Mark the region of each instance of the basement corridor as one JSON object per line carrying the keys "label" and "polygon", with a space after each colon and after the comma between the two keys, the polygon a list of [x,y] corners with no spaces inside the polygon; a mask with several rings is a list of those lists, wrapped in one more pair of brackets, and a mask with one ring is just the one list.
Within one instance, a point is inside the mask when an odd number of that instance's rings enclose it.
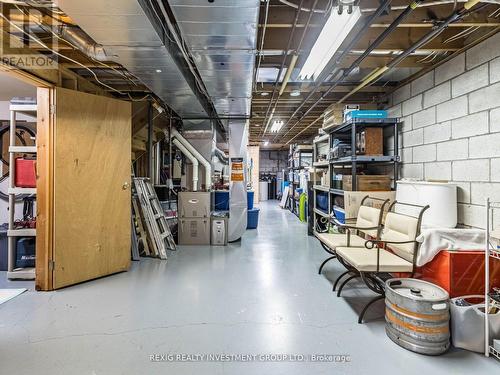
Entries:
{"label": "basement corridor", "polygon": [[[329,262],[321,276],[316,271],[326,255],[315,238],[305,236],[306,225],[298,221],[289,211],[280,209],[276,200],[259,204],[261,215],[258,230],[248,230],[241,241],[225,247],[180,247],[166,262],[145,258],[133,264],[130,271],[53,292],[35,292],[31,290],[0,306],[0,372],[6,374],[86,374],[93,375],[132,374],[252,374],[410,374],[476,374],[495,373],[498,368],[496,363],[471,352],[453,350],[440,357],[423,357],[395,345],[384,335],[383,302],[370,310],[363,325],[357,324],[357,313],[372,294],[353,283],[345,289],[344,297],[337,298],[331,290],[332,281],[342,270],[337,262]],[[319,354],[346,356],[344,362],[312,362],[308,356]],[[196,361],[198,355],[244,355],[231,361]],[[262,361],[276,359],[265,355],[286,354],[293,357],[287,361]],[[177,361],[169,361],[178,354],[187,355]],[[18,287],[22,284],[11,282],[8,287]]]}

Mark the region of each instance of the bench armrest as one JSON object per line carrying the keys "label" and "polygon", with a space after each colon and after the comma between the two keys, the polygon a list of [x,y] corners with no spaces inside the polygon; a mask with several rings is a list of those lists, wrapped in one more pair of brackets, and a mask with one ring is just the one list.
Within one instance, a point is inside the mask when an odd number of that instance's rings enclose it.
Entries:
{"label": "bench armrest", "polygon": [[347,225],[339,222],[336,218],[332,218],[333,222],[338,226],[345,229],[360,230],[372,230],[379,229],[379,226],[371,227],[358,227],[351,225]]}
{"label": "bench armrest", "polygon": [[405,241],[394,241],[374,240],[367,240],[365,243],[365,248],[369,249],[373,249],[375,247],[379,248],[379,245],[392,244],[404,244],[417,243],[419,242],[415,240]]}

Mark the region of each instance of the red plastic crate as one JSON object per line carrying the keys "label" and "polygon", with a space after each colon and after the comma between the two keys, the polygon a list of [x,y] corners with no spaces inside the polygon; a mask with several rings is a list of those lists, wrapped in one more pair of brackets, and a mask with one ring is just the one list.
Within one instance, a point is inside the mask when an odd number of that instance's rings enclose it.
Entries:
{"label": "red plastic crate", "polygon": [[15,163],[15,179],[14,183],[16,187],[31,188],[36,188],[36,160],[20,158],[16,158]]}

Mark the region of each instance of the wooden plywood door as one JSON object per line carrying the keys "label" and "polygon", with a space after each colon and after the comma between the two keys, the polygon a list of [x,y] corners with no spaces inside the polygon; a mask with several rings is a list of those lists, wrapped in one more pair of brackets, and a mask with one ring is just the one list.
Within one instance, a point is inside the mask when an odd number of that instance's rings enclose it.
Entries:
{"label": "wooden plywood door", "polygon": [[131,105],[127,102],[65,89],[57,88],[55,92],[55,108],[53,150],[53,259],[52,283],[55,289],[126,270],[130,264],[130,195]]}

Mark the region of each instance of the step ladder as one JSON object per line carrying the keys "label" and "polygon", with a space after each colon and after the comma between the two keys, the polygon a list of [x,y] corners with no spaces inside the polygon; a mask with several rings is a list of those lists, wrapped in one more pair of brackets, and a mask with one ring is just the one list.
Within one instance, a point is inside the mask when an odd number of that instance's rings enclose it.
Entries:
{"label": "step ladder", "polygon": [[162,259],[167,259],[167,250],[176,251],[176,245],[157,195],[149,179],[140,177],[133,178],[135,188],[144,217],[147,229],[151,238],[154,252]]}

